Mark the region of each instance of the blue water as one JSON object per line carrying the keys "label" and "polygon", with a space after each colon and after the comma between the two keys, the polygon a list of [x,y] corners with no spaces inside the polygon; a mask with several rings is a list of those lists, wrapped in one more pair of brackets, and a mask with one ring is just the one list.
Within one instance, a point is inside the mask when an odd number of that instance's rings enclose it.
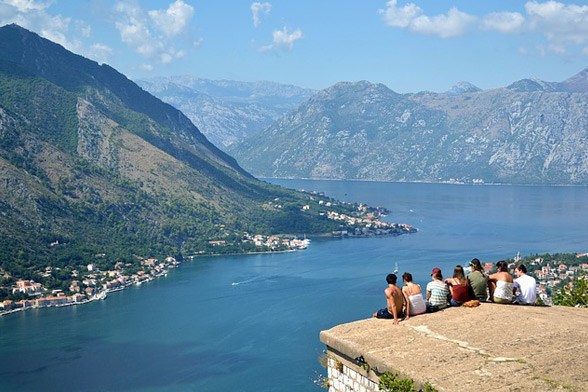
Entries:
{"label": "blue water", "polygon": [[386,285],[384,278],[398,263],[400,272],[410,271],[419,283],[425,283],[432,267],[437,266],[448,272],[458,263],[464,264],[475,256],[486,262],[533,252],[588,252],[588,189],[584,187],[540,187],[413,184],[295,180],[270,180],[276,183],[298,189],[323,191],[331,197],[388,207],[392,213],[386,220],[413,224],[421,230],[417,234],[386,238],[342,239],[314,239],[308,250],[282,254],[199,258],[184,264],[159,280],[110,295],[106,300],[76,307],[33,310],[0,317],[0,391],[320,391],[314,382],[324,371],[317,361],[324,347],[319,340],[319,331],[338,324],[368,317],[384,303],[382,292]]}

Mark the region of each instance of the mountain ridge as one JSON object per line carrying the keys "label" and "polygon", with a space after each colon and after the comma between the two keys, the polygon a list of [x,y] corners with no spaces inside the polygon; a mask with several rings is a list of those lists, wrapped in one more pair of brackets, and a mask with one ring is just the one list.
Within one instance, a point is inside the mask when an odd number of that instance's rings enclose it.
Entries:
{"label": "mountain ridge", "polygon": [[[257,180],[237,164],[235,160],[214,146],[180,111],[152,96],[110,66],[102,65],[72,53],[60,46],[16,25],[0,27],[0,155],[0,269],[2,278],[46,279],[38,275],[40,265],[72,269],[91,262],[113,265],[118,261],[134,264],[139,258],[175,256],[181,259],[185,255],[212,252],[210,240],[221,240],[239,245],[244,232],[272,234],[325,233],[339,228],[339,224],[319,215],[318,209],[302,209],[302,205],[329,199],[279,187]],[[349,212],[353,207],[340,205],[334,208]]]}
{"label": "mountain ridge", "polygon": [[136,80],[138,84],[151,93],[184,112],[190,119],[214,144],[224,148],[252,134],[265,128],[282,115],[295,108],[312,94],[313,90],[266,81],[250,82],[243,82],[227,80],[213,80],[196,78],[189,76],[179,76],[175,77],[162,77]]}
{"label": "mountain ridge", "polygon": [[507,87],[488,90],[473,89],[455,94],[424,92],[413,94],[399,94],[371,82],[338,83],[317,93],[295,111],[283,117],[259,134],[228,149],[246,169],[261,177],[279,177],[397,181],[545,184],[588,184],[588,155],[584,153],[588,138],[588,119],[585,108],[588,104],[588,90],[581,90],[588,72],[584,70],[563,82],[551,83],[528,79],[516,82]]}

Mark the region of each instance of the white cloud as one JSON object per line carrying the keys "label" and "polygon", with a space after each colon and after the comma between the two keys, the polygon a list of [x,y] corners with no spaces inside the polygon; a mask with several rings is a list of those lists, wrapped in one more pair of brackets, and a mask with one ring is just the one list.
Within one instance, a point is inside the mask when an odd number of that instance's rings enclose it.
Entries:
{"label": "white cloud", "polygon": [[565,55],[567,52],[567,50],[565,46],[564,45],[550,44],[547,47],[547,51],[550,53],[552,53],[560,55]]}
{"label": "white cloud", "polygon": [[194,8],[186,3],[182,0],[176,0],[174,3],[170,4],[167,10],[153,10],[148,12],[149,15],[153,22],[155,27],[169,37],[175,36],[182,32],[189,23],[194,13]]}
{"label": "white cloud", "polygon": [[152,66],[154,65],[148,64],[144,63],[146,64],[141,64],[141,69],[145,71],[149,72],[153,71],[154,67]]}
{"label": "white cloud", "polygon": [[[402,6],[398,6],[398,0],[391,0],[386,3],[385,9],[378,10],[386,24],[392,27],[404,29],[417,33],[434,35],[444,38],[455,37],[463,35],[475,27],[487,31],[494,31],[504,34],[510,34],[521,33],[542,35],[547,42],[536,47],[537,51],[542,55],[552,54],[567,55],[573,45],[580,45],[585,46],[588,42],[588,5],[580,5],[564,3],[552,0],[542,2],[534,0],[525,2],[525,13],[507,11],[491,13],[477,17],[461,11],[454,7],[446,13],[433,16],[426,15],[423,9],[414,3],[408,3]],[[520,49],[519,53],[528,53],[528,49]],[[577,48],[573,49],[584,52],[583,48]]]}
{"label": "white cloud", "polygon": [[477,21],[477,17],[468,14],[460,11],[454,7],[449,10],[447,14],[442,14],[434,16],[427,16],[420,7],[413,3],[409,3],[401,7],[397,7],[397,0],[391,0],[386,3],[386,9],[378,11],[383,17],[386,24],[394,27],[405,28],[418,33],[436,35],[442,38],[456,37],[462,35]]}
{"label": "white cloud", "polygon": [[409,3],[402,7],[397,7],[397,0],[390,0],[386,5],[387,8],[384,10],[379,10],[379,13],[382,14],[385,22],[387,24],[394,27],[406,28],[410,26],[412,21],[423,14],[423,10],[414,3]]}
{"label": "white cloud", "polygon": [[91,34],[91,29],[89,25],[81,20],[77,20],[59,15],[51,15],[49,11],[52,1],[16,0],[0,0],[0,25],[15,23],[27,29],[35,32],[43,37],[61,45],[69,50],[101,62],[105,61],[110,54],[104,45],[98,44],[89,48],[79,39],[81,38],[89,38]]}
{"label": "white cloud", "polygon": [[20,12],[27,12],[35,10],[38,11],[48,8],[51,2],[50,1],[44,2],[40,2],[33,0],[4,0],[3,3],[10,5],[16,8]]}
{"label": "white cloud", "polygon": [[[179,44],[178,35],[187,35],[187,31],[194,13],[194,8],[181,0],[177,0],[170,4],[167,9],[145,11],[138,2],[131,0],[123,0],[115,3],[114,12],[116,21],[115,25],[119,32],[122,41],[143,57],[156,59],[163,64],[168,64],[185,56],[185,51],[175,48]],[[196,40],[191,42],[200,42]]]}
{"label": "white cloud", "polygon": [[503,33],[514,33],[518,32],[522,30],[525,23],[525,19],[523,15],[517,12],[495,12],[487,15],[483,18],[482,28],[486,30],[494,30]]}
{"label": "white cloud", "polygon": [[76,21],[75,24],[76,27],[80,33],[84,38],[89,38],[91,35],[92,30],[90,26],[85,23],[81,21]]}
{"label": "white cloud", "polygon": [[141,8],[136,4],[132,4],[129,2],[120,2],[115,5],[115,10],[120,18],[115,24],[116,27],[119,31],[122,41],[142,55],[148,57],[153,55],[161,45],[154,39],[147,25],[147,22]]}
{"label": "white cloud", "polygon": [[303,34],[302,30],[298,29],[290,33],[287,27],[285,27],[281,30],[273,30],[273,40],[272,44],[265,46],[261,47],[259,50],[263,52],[280,49],[291,50],[295,41],[299,40],[303,38]]}
{"label": "white cloud", "polygon": [[535,53],[542,57],[545,57],[552,54],[558,55],[562,56],[567,54],[568,52],[565,46],[552,44],[542,45],[544,44],[539,44],[535,46]]}
{"label": "white cloud", "polygon": [[531,1],[525,4],[525,8],[529,18],[529,26],[530,30],[544,34],[548,41],[555,44],[583,44],[588,42],[588,6],[580,6],[573,4],[565,4],[554,1],[549,1],[542,3]]}
{"label": "white cloud", "polygon": [[161,53],[160,56],[160,60],[162,64],[166,64],[170,63],[174,60],[183,58],[186,54],[186,52],[181,50],[179,51],[173,50],[169,50],[169,51]]}
{"label": "white cloud", "polygon": [[426,34],[436,35],[442,38],[454,37],[463,35],[468,29],[472,25],[476,22],[477,18],[466,13],[460,11],[456,8],[451,8],[447,14],[438,15],[431,17],[424,15],[422,15],[412,20],[410,28],[414,31]]}
{"label": "white cloud", "polygon": [[588,45],[586,48],[585,46],[582,50],[582,54],[586,56],[588,56]]}
{"label": "white cloud", "polygon": [[100,63],[104,63],[108,61],[108,59],[112,56],[113,52],[112,48],[106,45],[98,43],[94,43],[89,49],[86,54],[89,58],[91,58]]}
{"label": "white cloud", "polygon": [[77,38],[69,39],[70,31],[70,25],[72,25],[72,19],[61,15],[53,16],[47,13],[46,8],[50,5],[47,2],[43,3],[30,0],[6,0],[0,3],[0,25],[15,23],[22,27],[35,32],[43,37],[59,44],[72,51],[80,51],[82,44]]}
{"label": "white cloud", "polygon": [[270,11],[272,6],[269,2],[259,3],[261,2],[255,2],[251,4],[251,8],[254,27],[258,27],[261,23],[260,13],[261,14],[269,14]]}

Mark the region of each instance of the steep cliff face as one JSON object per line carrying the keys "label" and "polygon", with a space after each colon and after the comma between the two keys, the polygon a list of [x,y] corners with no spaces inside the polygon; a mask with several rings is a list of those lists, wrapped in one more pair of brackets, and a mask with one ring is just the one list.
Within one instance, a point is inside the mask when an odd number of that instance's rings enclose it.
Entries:
{"label": "steep cliff face", "polygon": [[549,83],[528,79],[514,83],[507,88],[484,91],[465,84],[440,94],[426,92],[415,94],[399,95],[382,85],[375,85],[367,82],[341,83],[318,93],[294,112],[284,117],[259,134],[229,149],[242,165],[255,174],[261,176],[360,179],[391,181],[447,181],[548,184],[588,184],[588,89],[583,88],[587,72],[583,72],[561,83]]}

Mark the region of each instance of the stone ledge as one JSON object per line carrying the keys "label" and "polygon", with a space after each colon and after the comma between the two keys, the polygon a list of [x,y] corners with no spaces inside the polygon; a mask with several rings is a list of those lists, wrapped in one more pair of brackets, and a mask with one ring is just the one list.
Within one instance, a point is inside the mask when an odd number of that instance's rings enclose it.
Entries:
{"label": "stone ledge", "polygon": [[476,308],[449,308],[437,313],[416,316],[395,326],[389,320],[367,319],[336,326],[320,333],[321,342],[351,358],[361,357],[377,372],[394,371],[410,377],[421,383],[429,381],[441,391],[474,390],[515,391],[550,391],[560,389],[576,391],[588,391],[588,309],[561,307],[541,307],[489,304],[485,303]]}

